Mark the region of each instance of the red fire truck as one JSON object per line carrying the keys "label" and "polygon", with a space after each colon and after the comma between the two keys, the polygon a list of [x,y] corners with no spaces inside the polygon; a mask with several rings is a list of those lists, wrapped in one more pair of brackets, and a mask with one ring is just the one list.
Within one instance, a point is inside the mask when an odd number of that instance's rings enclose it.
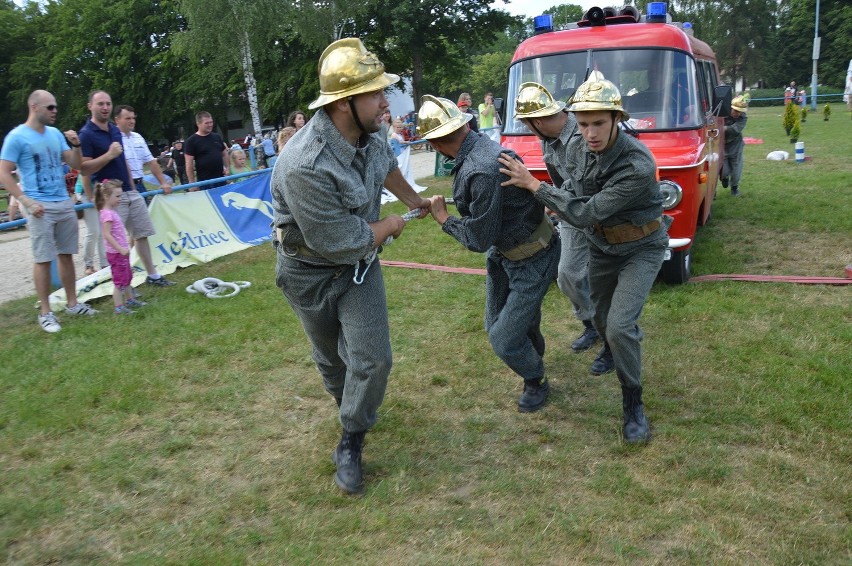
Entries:
{"label": "red fire truck", "polygon": [[[564,30],[554,31],[547,24],[549,16],[535,18],[538,33],[518,46],[510,66],[502,145],[517,152],[537,178],[548,181],[539,140],[518,120],[514,119],[515,98],[522,83],[531,81],[543,84],[556,98],[567,102],[592,71],[597,70],[620,89],[623,104],[630,117],[627,128],[651,150],[657,162],[660,186],[666,198],[663,210],[674,220],[669,232],[669,247],[660,275],[664,282],[681,283],[689,280],[692,250],[697,228],[709,220],[724,152],[724,118],[730,111],[731,87],[720,84],[716,58],[710,46],[694,37],[688,24],[672,24],[665,12],[665,3],[650,3],[648,16],[640,16],[632,6],[620,10],[591,8],[581,21]],[[663,4],[661,15],[656,4]]]}

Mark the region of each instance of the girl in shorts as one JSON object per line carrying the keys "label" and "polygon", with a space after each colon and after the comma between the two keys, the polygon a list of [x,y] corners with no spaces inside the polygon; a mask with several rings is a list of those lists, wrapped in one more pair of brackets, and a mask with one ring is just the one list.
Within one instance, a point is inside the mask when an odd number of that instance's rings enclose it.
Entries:
{"label": "girl in shorts", "polygon": [[135,312],[129,307],[139,307],[148,304],[137,299],[133,288],[131,284],[132,274],[129,258],[129,247],[127,233],[119,215],[115,209],[119,203],[122,192],[122,181],[105,179],[95,185],[95,205],[98,210],[102,233],[106,244],[106,254],[111,270],[114,287],[113,296],[116,314],[131,314]]}

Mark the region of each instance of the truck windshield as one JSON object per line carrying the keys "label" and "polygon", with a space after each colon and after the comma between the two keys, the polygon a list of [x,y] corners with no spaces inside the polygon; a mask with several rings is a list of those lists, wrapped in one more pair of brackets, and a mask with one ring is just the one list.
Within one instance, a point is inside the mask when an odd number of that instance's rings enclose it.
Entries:
{"label": "truck windshield", "polygon": [[636,130],[658,130],[691,129],[700,127],[704,118],[704,109],[700,107],[693,59],[685,52],[663,49],[618,49],[614,50],[593,50],[555,54],[519,61],[510,68],[504,135],[532,133],[522,123],[514,118],[515,99],[521,84],[530,81],[544,85],[556,99],[567,102],[591,71],[598,70],[620,89],[623,107],[630,115],[629,123]]}

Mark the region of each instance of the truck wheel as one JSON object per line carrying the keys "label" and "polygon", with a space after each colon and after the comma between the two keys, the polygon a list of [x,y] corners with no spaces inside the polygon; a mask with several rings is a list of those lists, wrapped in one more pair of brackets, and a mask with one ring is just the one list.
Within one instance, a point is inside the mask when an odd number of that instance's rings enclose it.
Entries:
{"label": "truck wheel", "polygon": [[670,259],[664,262],[660,271],[660,276],[665,283],[672,284],[681,284],[685,283],[689,280],[691,273],[691,254],[692,250],[691,247],[685,250],[673,251]]}

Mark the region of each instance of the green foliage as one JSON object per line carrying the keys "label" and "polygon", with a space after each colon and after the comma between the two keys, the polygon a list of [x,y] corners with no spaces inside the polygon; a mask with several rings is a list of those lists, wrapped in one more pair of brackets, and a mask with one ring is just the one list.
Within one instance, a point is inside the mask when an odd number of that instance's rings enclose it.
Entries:
{"label": "green foliage", "polygon": [[798,140],[800,136],[801,132],[800,120],[797,118],[793,124],[790,130],[790,140]]}
{"label": "green foliage", "polygon": [[786,132],[790,134],[794,125],[799,121],[799,106],[791,101],[785,107],[782,119],[782,124]]}
{"label": "green foliage", "polygon": [[823,112],[824,120],[828,120],[830,116],[831,112],[831,108],[830,104],[825,104],[823,108]]}
{"label": "green foliage", "polygon": [[801,122],[804,123],[806,122],[808,111],[806,106],[801,107]]}

